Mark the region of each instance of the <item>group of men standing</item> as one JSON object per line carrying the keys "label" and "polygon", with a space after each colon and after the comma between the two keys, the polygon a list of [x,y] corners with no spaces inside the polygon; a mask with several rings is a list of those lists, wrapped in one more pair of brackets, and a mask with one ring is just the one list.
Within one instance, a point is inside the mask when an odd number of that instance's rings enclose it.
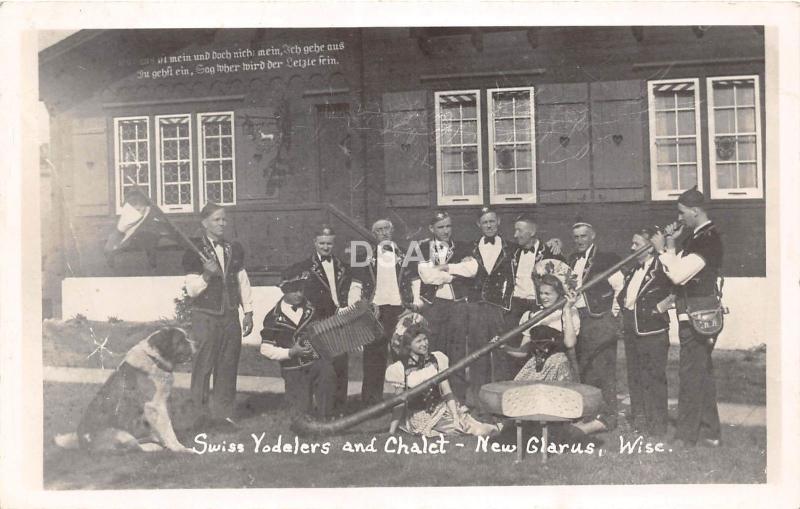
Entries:
{"label": "group of men standing", "polygon": [[[452,238],[452,219],[446,211],[436,210],[429,220],[430,238],[402,249],[393,239],[393,224],[384,218],[371,225],[375,243],[366,259],[351,267],[334,255],[335,233],[329,226],[315,231],[312,256],[289,267],[282,276],[283,297],[263,321],[261,354],[280,363],[286,386],[286,395],[294,412],[330,417],[346,412],[348,369],[346,353],[330,361],[319,358],[304,340],[309,322],[330,317],[361,299],[374,304],[385,335],[364,348],[361,400],[365,406],[382,400],[389,340],[404,309],[414,310],[424,315],[431,325],[431,351],[443,351],[454,363],[518,324],[522,314],[539,306],[533,267],[544,258],[565,261],[576,275],[578,287],[616,264],[620,257],[597,246],[594,226],[582,220],[571,226],[576,251],[565,259],[558,239],[545,242],[537,236],[537,222],[528,214],[514,219],[514,243],[500,236],[500,215],[490,208],[482,208],[477,218],[480,239],[466,243]],[[681,225],[694,227],[682,251],[676,252],[674,237],[683,233],[674,227],[647,237],[658,253],[647,259],[651,265],[624,273],[618,270],[578,296],[576,304],[582,322],[576,348],[581,382],[601,388],[604,404],[601,412],[588,426],[589,431],[612,429],[617,425],[616,359],[621,320],[634,341],[658,331],[658,363],[666,364],[663,322],[647,329],[647,319],[664,312],[653,300],[652,285],[663,285],[678,295],[678,316],[681,320],[681,407],[677,433],[687,444],[697,441],[700,423],[706,427],[711,440],[719,440],[719,428],[710,358],[713,342],[695,335],[682,318],[681,295],[711,292],[722,259],[721,242],[705,213],[702,195],[696,191],[683,194],[678,204]],[[211,203],[202,210],[204,236],[196,241],[206,258],[188,250],[184,260],[187,292],[193,299],[193,333],[200,346],[193,371],[192,394],[201,415],[213,422],[235,426],[233,419],[236,374],[241,338],[252,330],[252,302],[241,245],[224,240],[225,209]],[[478,394],[481,386],[491,381],[512,379],[518,366],[498,349],[449,377],[454,395],[480,413]],[[652,411],[666,419],[666,378],[656,377],[658,408]],[[644,405],[639,388],[630,388],[639,413]],[[242,331],[237,314],[239,305],[246,312]],[[651,349],[644,348],[639,357],[650,359]],[[209,390],[209,378],[213,373],[214,389]],[[635,375],[629,382],[645,383]],[[663,274],[654,280],[654,269]]]}

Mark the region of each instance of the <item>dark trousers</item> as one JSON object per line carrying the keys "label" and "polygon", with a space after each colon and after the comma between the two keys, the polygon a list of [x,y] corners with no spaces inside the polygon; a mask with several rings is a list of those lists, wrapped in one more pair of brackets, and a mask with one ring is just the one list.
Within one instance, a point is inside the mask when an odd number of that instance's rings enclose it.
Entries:
{"label": "dark trousers", "polygon": [[[192,334],[197,345],[197,350],[193,363],[190,390],[197,417],[206,416],[216,419],[223,419],[233,416],[236,391],[236,383],[242,336],[238,310],[229,310],[221,317],[193,310],[191,318],[192,322]],[[213,389],[211,382],[213,376]]]}
{"label": "dark trousers", "polygon": [[385,373],[387,365],[388,343],[395,330],[399,316],[403,310],[402,306],[384,305],[379,307],[379,319],[384,331],[383,336],[377,339],[372,343],[364,346],[363,353],[362,367],[363,375],[361,391],[361,402],[367,404],[371,404],[382,400],[383,396]]}
{"label": "dark trousers", "polygon": [[[505,313],[502,308],[485,302],[469,303],[468,353],[471,353],[486,345],[495,336],[501,335],[506,329]],[[509,363],[505,360],[511,358],[501,350],[495,349],[491,353],[481,357],[468,366],[469,389],[465,403],[471,407],[484,411],[480,404],[479,394],[482,386],[487,383],[511,379]]]}
{"label": "dark trousers", "polygon": [[689,322],[681,321],[679,325],[680,346],[678,419],[676,437],[690,443],[695,443],[701,435],[705,438],[719,439],[721,433],[716,398],[716,391],[711,354],[713,349],[710,339],[697,333]]}
{"label": "dark trousers", "polygon": [[[429,351],[441,351],[447,355],[451,365],[465,357],[467,350],[468,319],[469,307],[465,301],[457,302],[445,299],[434,298],[433,302],[422,311],[423,316],[429,321],[431,332],[429,340]],[[464,403],[468,387],[465,369],[450,374],[449,380],[453,393],[460,402]]]}
{"label": "dark trousers", "polygon": [[[538,309],[535,299],[525,299],[512,297],[511,304],[509,312],[505,314],[506,326],[506,331],[518,326],[523,315],[527,311]],[[511,379],[517,374],[527,361],[525,358],[520,359],[506,355],[506,363]],[[523,335],[519,333],[516,337],[505,344],[519,348]]]}
{"label": "dark trousers", "polygon": [[[334,396],[333,413],[344,413],[346,405],[348,393],[349,370],[348,359],[348,354],[346,353],[334,357],[331,361],[335,375],[334,386]],[[336,314],[336,309],[322,306],[323,311],[319,313],[319,307],[317,310],[321,319],[328,318]]]}
{"label": "dark trousers", "polygon": [[632,422],[638,427],[638,421],[644,421],[646,431],[654,435],[663,435],[667,432],[668,412],[666,367],[669,345],[669,337],[667,331],[645,336],[636,336],[633,311],[625,309],[623,313],[624,342],[627,368],[627,376],[631,407]]}
{"label": "dark trousers", "polygon": [[335,384],[336,376],[332,364],[324,359],[320,359],[308,365],[300,368],[282,370],[285,388],[285,399],[293,416],[306,414],[321,418],[327,418],[333,416],[335,393]]}
{"label": "dark trousers", "polygon": [[617,341],[619,329],[617,321],[609,311],[598,318],[590,316],[586,308],[579,308],[581,324],[576,347],[576,354],[579,366],[581,382],[601,389],[604,405],[598,417],[609,429],[615,428],[617,423],[616,361],[617,357]]}

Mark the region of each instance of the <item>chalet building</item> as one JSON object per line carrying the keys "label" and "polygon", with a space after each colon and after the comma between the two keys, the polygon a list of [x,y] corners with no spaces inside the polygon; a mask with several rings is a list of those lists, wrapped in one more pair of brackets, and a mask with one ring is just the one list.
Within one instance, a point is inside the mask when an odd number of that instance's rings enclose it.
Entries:
{"label": "chalet building", "polygon": [[60,282],[72,278],[180,276],[181,249],[165,244],[153,268],[141,252],[124,253],[111,268],[103,257],[103,245],[129,190],[139,185],[187,235],[197,231],[198,212],[208,200],[231,205],[231,231],[246,249],[248,270],[258,286],[274,284],[276,271],[310,252],[312,229],[324,221],[339,231],[339,250],[380,217],[392,219],[399,240],[425,237],[430,210],[445,207],[454,218],[455,240],[470,241],[477,237],[476,212],[483,204],[496,206],[503,221],[502,232],[510,238],[514,217],[524,211],[536,215],[543,238],[560,237],[571,250],[570,226],[578,216],[595,224],[601,246],[624,255],[636,228],[675,221],[675,197],[695,184],[711,202],[710,213],[724,234],[726,286],[763,284],[765,277],[765,53],[763,29],[745,26],[677,27],[637,27],[90,30],[81,31],[40,53],[40,96],[50,112],[53,198],[43,231],[52,247],[45,269],[45,314],[61,314]]}

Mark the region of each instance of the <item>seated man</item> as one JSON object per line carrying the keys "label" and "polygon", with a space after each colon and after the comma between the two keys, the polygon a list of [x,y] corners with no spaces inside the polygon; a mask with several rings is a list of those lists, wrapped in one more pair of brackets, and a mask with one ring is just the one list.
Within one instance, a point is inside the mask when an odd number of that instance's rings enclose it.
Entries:
{"label": "seated man", "polygon": [[327,418],[333,415],[335,397],[336,375],[331,362],[319,357],[303,337],[307,332],[307,326],[319,318],[313,305],[306,299],[303,290],[309,275],[299,264],[295,264],[283,274],[280,287],[284,295],[270,312],[265,317],[261,334],[262,339],[261,354],[268,358],[279,362],[285,385],[285,397],[293,417],[303,414],[308,414],[316,417]]}

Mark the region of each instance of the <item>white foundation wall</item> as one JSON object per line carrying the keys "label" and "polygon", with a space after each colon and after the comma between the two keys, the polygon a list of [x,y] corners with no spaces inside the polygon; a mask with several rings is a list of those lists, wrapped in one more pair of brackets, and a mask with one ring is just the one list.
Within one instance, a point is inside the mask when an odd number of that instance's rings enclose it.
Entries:
{"label": "white foundation wall", "polygon": [[[106,321],[110,316],[129,321],[148,321],[174,317],[174,299],[180,297],[184,279],[181,275],[173,277],[129,277],[67,278],[62,283],[62,315],[65,320],[81,314],[92,320]],[[748,349],[768,342],[764,334],[768,320],[777,318],[769,312],[775,307],[765,298],[757,298],[766,294],[768,287],[767,278],[729,278],[725,280],[724,295],[724,305],[730,309],[730,314],[725,316],[725,327],[717,343],[719,349]],[[260,342],[260,332],[264,317],[281,297],[281,291],[276,287],[253,287],[254,331],[244,339],[245,343],[256,344]],[[673,325],[670,336],[672,344],[678,344],[676,330]]]}

